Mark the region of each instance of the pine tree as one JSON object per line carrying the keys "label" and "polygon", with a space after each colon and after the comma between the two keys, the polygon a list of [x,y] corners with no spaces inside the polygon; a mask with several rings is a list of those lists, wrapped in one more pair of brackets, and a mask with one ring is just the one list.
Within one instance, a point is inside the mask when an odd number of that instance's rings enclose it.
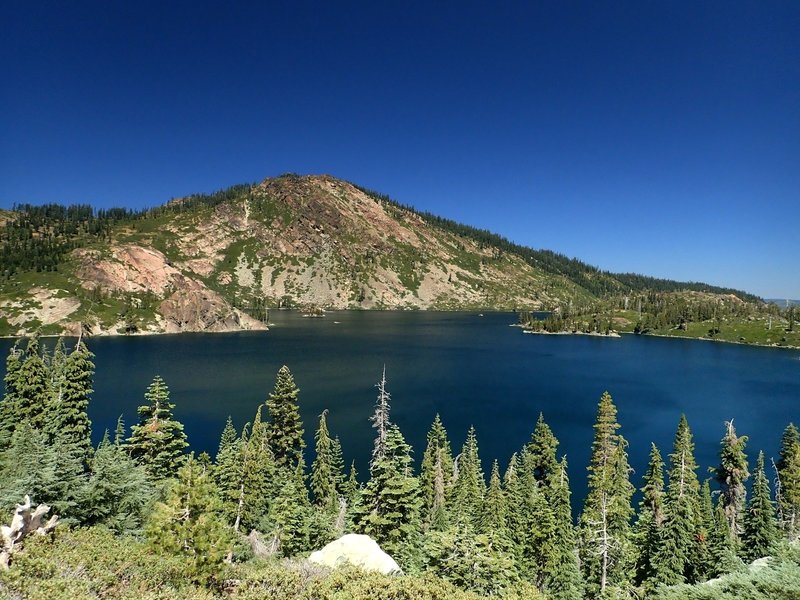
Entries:
{"label": "pine tree", "polygon": [[358,530],[373,537],[385,551],[395,558],[402,567],[407,568],[414,565],[419,538],[420,512],[419,483],[412,473],[411,447],[406,443],[397,425],[390,425],[386,433],[385,452],[373,464],[370,471],[370,479],[362,493],[362,507],[358,522]]}
{"label": "pine tree", "polygon": [[342,485],[341,490],[342,495],[346,503],[346,508],[344,528],[345,531],[354,531],[356,523],[362,510],[361,495],[361,486],[358,481],[358,475],[354,460],[350,467],[349,475]]}
{"label": "pine tree", "polygon": [[53,393],[48,407],[49,417],[45,429],[52,438],[58,437],[64,444],[73,448],[86,461],[91,453],[91,422],[88,416],[88,407],[92,390],[94,371],[93,356],[84,343],[79,341],[73,351],[64,357],[58,346],[54,356],[53,367],[59,366],[60,374],[53,378]]}
{"label": "pine tree", "polygon": [[654,582],[671,585],[687,582],[692,583],[696,578],[696,543],[700,530],[700,518],[699,483],[696,472],[697,466],[694,456],[694,445],[688,423],[683,414],[678,427],[670,459],[669,482],[665,506],[665,517],[655,557],[655,567]]}
{"label": "pine tree", "polygon": [[496,460],[492,463],[492,469],[490,477],[490,481],[479,519],[480,526],[478,532],[489,535],[496,533],[503,538],[508,539],[508,534],[506,525],[507,513],[506,499],[503,491],[499,473],[499,466]]}
{"label": "pine tree", "polygon": [[643,496],[640,503],[634,536],[637,548],[636,573],[635,580],[638,585],[653,577],[654,572],[653,561],[664,519],[664,477],[663,472],[664,464],[659,450],[656,445],[652,442],[649,462],[644,477],[644,485],[641,489]]}
{"label": "pine tree", "polygon": [[542,413],[540,413],[530,441],[528,445],[528,452],[531,458],[534,469],[534,475],[537,481],[541,482],[545,482],[559,470],[557,458],[558,441],[553,434],[551,428],[546,424]]}
{"label": "pine tree", "polygon": [[554,521],[554,530],[553,534],[554,550],[553,570],[545,575],[544,589],[551,600],[581,600],[583,596],[583,581],[579,566],[574,525],[573,524],[566,456],[557,464],[557,469],[549,478],[550,494],[550,506],[552,510]]}
{"label": "pine tree", "polygon": [[135,463],[118,443],[110,443],[107,432],[93,456],[90,475],[86,487],[82,491],[80,503],[81,507],[80,513],[82,523],[88,525],[102,525],[120,534],[139,534],[143,527],[147,509],[154,495],[154,490],[143,468]]}
{"label": "pine tree", "polygon": [[610,395],[606,391],[599,402],[589,468],[589,490],[580,519],[579,545],[582,569],[586,583],[586,590],[590,598],[598,598],[616,590],[625,589],[629,584],[634,559],[631,546],[630,520],[632,488],[630,484],[624,440],[616,433],[620,426],[617,420],[617,410]]}
{"label": "pine tree", "polygon": [[265,431],[266,441],[276,465],[280,468],[288,468],[291,472],[296,469],[302,458],[302,452],[305,445],[303,438],[304,431],[300,416],[298,402],[299,390],[288,367],[284,365],[278,371],[274,389],[266,401],[270,419],[265,424]]}
{"label": "pine tree", "polygon": [[311,505],[309,501],[303,474],[304,466],[301,460],[294,472],[284,468],[277,470],[278,484],[278,492],[270,506],[269,513],[269,521],[273,548],[280,551],[283,556],[292,556],[308,550],[310,531],[309,526],[311,519]]}
{"label": "pine tree", "polygon": [[734,543],[738,543],[742,528],[742,514],[744,509],[746,492],[745,483],[749,476],[747,457],[744,450],[748,440],[747,436],[737,436],[732,420],[726,423],[726,433],[721,441],[720,464],[717,468],[715,477],[720,486],[720,499],[722,507],[728,521],[728,528]]}
{"label": "pine tree", "polygon": [[240,459],[241,467],[241,479],[234,523],[234,529],[238,531],[241,527],[245,532],[255,528],[266,529],[265,522],[271,501],[279,490],[280,483],[277,476],[278,471],[267,443],[265,427],[261,417],[262,407],[259,405],[251,428],[245,427],[242,434]]}
{"label": "pine tree", "polygon": [[219,516],[221,506],[217,489],[207,469],[191,455],[178,472],[178,478],[170,491],[166,502],[157,505],[147,530],[147,536],[152,546],[159,552],[187,556],[189,563],[188,575],[199,582],[207,582],[217,575],[223,561],[230,551],[232,545],[230,529]]}
{"label": "pine tree", "polygon": [[4,395],[0,407],[0,451],[8,447],[11,441],[11,437],[16,427],[21,420],[19,412],[19,390],[20,382],[19,377],[22,364],[22,353],[15,342],[9,351],[6,361],[6,371],[4,377]]}
{"label": "pine tree", "polygon": [[242,443],[237,433],[230,416],[229,415],[222,433],[215,461],[214,478],[218,488],[222,507],[222,512],[226,520],[230,525],[234,525],[238,511],[242,480]]}
{"label": "pine tree", "polygon": [[149,403],[138,408],[140,423],[132,427],[132,432],[127,444],[128,451],[133,459],[144,466],[150,475],[157,480],[173,476],[185,457],[184,451],[188,445],[182,424],[174,419],[172,413],[175,405],[169,402],[169,388],[160,376],[156,376],[145,393],[145,398]]}
{"label": "pine tree", "polygon": [[316,456],[312,464],[311,475],[311,488],[315,505],[330,513],[335,514],[338,509],[338,502],[337,481],[334,473],[333,456],[333,441],[329,435],[326,419],[327,409],[320,416],[319,425],[315,435],[315,443]]}
{"label": "pine tree", "polygon": [[512,538],[517,548],[518,561],[517,566],[522,577],[542,589],[550,575],[554,572],[557,558],[556,553],[555,534],[556,526],[554,514],[542,487],[535,479],[533,464],[527,449],[523,449],[517,463],[518,480],[516,494],[520,502],[517,508],[519,514],[512,519],[520,528]]}
{"label": "pine tree", "polygon": [[340,440],[337,434],[331,441],[331,469],[336,491],[341,495],[343,485],[345,481],[345,467],[342,448]]}
{"label": "pine tree", "polygon": [[452,485],[452,510],[456,519],[468,522],[475,528],[479,525],[480,516],[486,487],[479,454],[476,433],[474,427],[470,427],[461,452],[455,461],[457,465],[456,470],[457,474]]}
{"label": "pine tree", "polygon": [[427,436],[427,445],[421,462],[420,477],[420,485],[422,489],[423,503],[423,520],[426,528],[444,529],[447,525],[448,519],[446,499],[451,487],[453,468],[453,457],[447,434],[438,414],[437,414]]}
{"label": "pine tree", "polygon": [[719,502],[713,511],[713,524],[708,534],[708,543],[710,566],[706,575],[708,579],[744,569],[744,565],[737,555],[737,549],[728,528],[727,516]]}
{"label": "pine tree", "polygon": [[753,482],[752,497],[744,517],[744,530],[742,535],[741,556],[747,562],[769,555],[774,551],[779,537],[776,520],[775,507],[771,499],[769,483],[765,471],[764,454],[760,451]]}
{"label": "pine tree", "polygon": [[779,485],[776,491],[781,526],[788,535],[790,540],[797,540],[800,536],[800,433],[793,423],[789,423],[782,436],[779,459],[776,465],[778,474],[778,481]]}
{"label": "pine tree", "polygon": [[49,379],[46,366],[39,353],[38,337],[34,336],[29,340],[26,350],[24,359],[16,375],[16,414],[19,421],[27,420],[36,429],[43,429],[47,416],[47,410],[50,396]]}

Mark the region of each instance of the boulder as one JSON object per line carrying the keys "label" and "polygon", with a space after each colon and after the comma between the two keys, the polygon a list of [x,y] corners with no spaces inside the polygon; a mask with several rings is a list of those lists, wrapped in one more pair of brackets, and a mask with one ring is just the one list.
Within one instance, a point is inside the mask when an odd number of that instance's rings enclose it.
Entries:
{"label": "boulder", "polygon": [[347,563],[368,571],[376,571],[386,574],[400,573],[402,572],[395,560],[381,549],[377,542],[367,535],[353,534],[347,534],[330,543],[320,550],[312,553],[309,558],[310,562],[333,568],[340,566]]}

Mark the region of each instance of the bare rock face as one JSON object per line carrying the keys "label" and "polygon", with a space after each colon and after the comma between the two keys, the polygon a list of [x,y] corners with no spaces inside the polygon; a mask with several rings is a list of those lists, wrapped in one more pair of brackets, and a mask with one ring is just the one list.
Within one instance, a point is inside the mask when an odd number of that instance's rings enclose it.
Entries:
{"label": "bare rock face", "polygon": [[311,554],[309,558],[310,562],[333,568],[346,564],[350,564],[365,570],[376,571],[385,574],[403,573],[394,559],[382,550],[378,544],[370,536],[357,534],[347,534],[327,545],[322,549]]}
{"label": "bare rock face", "polygon": [[206,288],[191,286],[177,291],[160,303],[159,312],[165,320],[165,333],[173,333],[187,331],[198,331],[215,332],[241,330],[262,330],[267,328],[265,324],[233,308],[218,294]]}

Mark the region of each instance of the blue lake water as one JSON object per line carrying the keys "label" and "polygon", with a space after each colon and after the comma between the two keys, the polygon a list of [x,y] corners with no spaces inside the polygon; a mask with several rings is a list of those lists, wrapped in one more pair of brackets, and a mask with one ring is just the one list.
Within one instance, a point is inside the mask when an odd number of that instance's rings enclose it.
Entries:
{"label": "blue lake water", "polygon": [[[774,456],[783,429],[791,421],[800,422],[800,351],[752,347],[700,341],[629,336],[613,339],[582,336],[527,336],[513,326],[515,314],[494,313],[368,312],[334,312],[321,319],[303,318],[295,312],[273,311],[271,331],[90,339],[97,368],[94,397],[90,409],[96,441],[123,414],[128,426],[134,422],[146,388],[156,373],[169,384],[177,418],[184,422],[193,449],[214,454],[226,416],[231,415],[238,428],[248,421],[272,388],[277,369],[288,364],[300,389],[300,405],[310,450],[319,413],[328,408],[330,430],[341,437],[346,462],[354,459],[363,478],[374,436],[368,420],[377,394],[374,386],[385,363],[392,400],[392,416],[420,458],[430,423],[439,412],[457,451],[470,425],[476,426],[482,460],[487,474],[495,457],[504,469],[510,455],[527,442],[540,410],[561,442],[560,452],[568,455],[576,502],[583,498],[596,406],[603,391],[609,390],[618,407],[622,433],[629,441],[634,484],[639,488],[651,440],[667,455],[680,414],[685,412],[694,433],[701,478],[715,462],[725,420],[734,418],[738,433],[751,436],[748,448],[752,463],[759,448]],[[1,340],[0,349],[5,354],[12,341]]]}

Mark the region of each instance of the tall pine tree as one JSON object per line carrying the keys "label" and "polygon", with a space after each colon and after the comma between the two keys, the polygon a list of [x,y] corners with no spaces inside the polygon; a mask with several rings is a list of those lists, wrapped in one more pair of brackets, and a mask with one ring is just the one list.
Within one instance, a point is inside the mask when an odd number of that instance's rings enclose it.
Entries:
{"label": "tall pine tree", "polygon": [[474,427],[470,427],[460,455],[456,458],[457,466],[457,473],[452,488],[452,504],[455,518],[460,521],[468,522],[475,528],[479,527],[480,514],[486,489],[485,482],[480,460],[476,434]]}
{"label": "tall pine tree", "polygon": [[303,439],[304,432],[299,410],[298,402],[299,390],[288,367],[284,365],[278,371],[273,392],[269,394],[266,404],[269,414],[269,420],[265,424],[265,438],[276,465],[280,468],[287,468],[291,471],[295,470],[302,459],[302,454],[305,443]]}
{"label": "tall pine tree", "polygon": [[732,420],[726,423],[726,432],[721,441],[720,456],[720,464],[715,471],[715,477],[720,487],[720,499],[721,505],[728,521],[728,528],[733,541],[737,544],[742,530],[742,516],[745,504],[746,491],[745,482],[749,476],[747,457],[745,453],[745,447],[748,440],[747,436],[737,436]]}
{"label": "tall pine tree", "polygon": [[581,600],[583,596],[583,581],[579,566],[575,530],[573,524],[566,456],[557,465],[557,469],[549,478],[550,494],[550,507],[552,511],[554,520],[554,529],[553,533],[554,551],[553,569],[545,577],[544,587],[548,597],[554,600]]}
{"label": "tall pine tree", "polygon": [[528,445],[528,451],[534,470],[534,475],[537,481],[545,482],[559,470],[557,458],[558,442],[551,429],[544,420],[543,414],[540,413],[530,441]]}
{"label": "tall pine tree", "polygon": [[789,423],[782,436],[779,459],[776,465],[778,474],[778,487],[776,491],[780,521],[782,527],[792,542],[800,537],[800,433],[793,423]]}
{"label": "tall pine tree", "polygon": [[769,483],[765,470],[764,453],[760,452],[758,457],[753,484],[752,497],[744,517],[744,530],[742,536],[741,555],[744,560],[749,562],[762,557],[771,555],[775,549],[779,538],[774,505],[771,499]]}
{"label": "tall pine tree", "polygon": [[82,341],[79,341],[71,353],[63,356],[63,350],[57,346],[51,369],[59,368],[60,373],[52,379],[52,396],[48,407],[50,416],[45,428],[52,438],[57,438],[66,446],[73,450],[85,460],[89,458],[91,451],[91,422],[88,416],[88,409],[90,397],[93,392],[94,365],[92,361],[93,355]]}
{"label": "tall pine tree", "polygon": [[640,584],[653,577],[654,573],[653,561],[664,520],[664,464],[659,450],[656,445],[652,442],[649,462],[644,477],[644,485],[641,489],[642,495],[634,534],[637,550],[636,571],[635,582]]}
{"label": "tall pine tree", "polygon": [[133,426],[131,435],[126,444],[131,457],[144,466],[150,475],[157,480],[174,476],[185,457],[184,452],[188,445],[183,424],[173,418],[172,410],[176,406],[170,402],[168,386],[160,376],[156,376],[145,393],[145,398],[149,403],[138,407],[139,424]]}
{"label": "tall pine tree", "polygon": [[427,445],[421,462],[420,479],[423,499],[423,518],[425,526],[440,529],[445,528],[448,520],[447,499],[452,482],[453,460],[451,448],[445,428],[437,414],[427,436]]}

